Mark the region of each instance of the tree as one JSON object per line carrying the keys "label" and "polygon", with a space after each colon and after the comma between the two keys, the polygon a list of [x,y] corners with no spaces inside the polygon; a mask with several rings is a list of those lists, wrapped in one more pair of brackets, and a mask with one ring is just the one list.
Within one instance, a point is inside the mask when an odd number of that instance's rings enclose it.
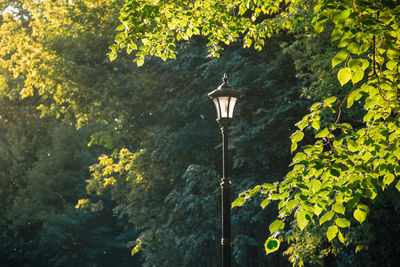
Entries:
{"label": "tree", "polygon": [[83,196],[85,188],[85,177],[89,176],[88,168],[101,148],[94,146],[88,149],[87,145],[93,128],[83,127],[79,131],[54,119],[41,119],[36,106],[37,97],[20,100],[2,99],[0,126],[2,133],[0,147],[2,152],[0,181],[2,185],[1,196],[2,213],[0,217],[1,241],[0,263],[9,266],[39,266],[92,265],[107,266],[116,261],[127,264],[138,263],[137,258],[130,257],[126,244],[137,235],[134,229],[127,232],[124,228],[124,221],[118,222],[112,216],[110,200],[106,201],[104,211],[96,213],[74,209],[76,201]]}
{"label": "tree", "polygon": [[[116,262],[126,265],[139,264],[138,257],[130,257],[127,243],[138,236],[135,229],[126,229],[124,220],[118,221],[113,217],[111,200],[105,196],[103,203],[104,208],[101,212],[83,211],[74,208],[78,199],[83,197],[90,166],[99,153],[104,152],[106,148],[96,145],[96,141],[106,146],[112,143],[112,137],[104,138],[104,132],[115,133],[116,115],[107,111],[107,104],[115,103],[115,87],[130,88],[130,79],[122,79],[119,71],[125,68],[125,76],[133,77],[134,73],[123,64],[130,60],[121,60],[119,64],[110,64],[105,54],[116,20],[117,9],[108,1],[99,2],[85,1],[42,1],[38,3],[30,1],[12,1],[0,3],[0,92],[0,124],[1,132],[0,145],[1,155],[0,159],[1,207],[0,225],[1,233],[1,264],[9,266],[63,266],[67,265],[108,266]],[[103,126],[109,122],[115,124],[109,130]],[[86,146],[92,140],[91,147]],[[91,138],[94,132],[98,133]]]}
{"label": "tree", "polygon": [[[220,59],[207,59],[203,38],[180,44],[180,52],[176,60],[161,64],[157,58],[151,58],[149,64],[143,64],[141,71],[154,74],[154,86],[147,89],[148,95],[133,95],[132,104],[127,104],[121,127],[127,134],[123,139],[126,147],[106,156],[99,157],[99,163],[92,165],[92,177],[89,183],[89,191],[100,195],[109,190],[117,204],[115,210],[121,216],[126,215],[142,233],[133,252],[140,250],[145,266],[214,266],[219,260],[220,194],[219,182],[220,160],[220,135],[215,119],[215,110],[206,95],[221,83],[222,73],[227,70],[233,87],[243,91],[245,96],[238,105],[236,111],[237,118],[232,128],[231,138],[233,161],[233,183],[235,192],[265,181],[265,170],[281,175],[286,171],[290,146],[288,129],[299,119],[299,112],[305,113],[305,101],[298,100],[299,83],[294,76],[294,69],[290,58],[280,52],[278,40],[262,53],[242,49],[238,47],[227,48],[221,55]],[[284,262],[281,256],[263,257],[264,236],[259,233],[264,227],[260,218],[268,216],[267,210],[262,210],[254,205],[243,213],[234,212],[232,219],[236,239],[234,242],[241,245],[234,248],[234,263],[241,265],[262,266],[269,263]],[[134,105],[138,110],[147,103],[160,103],[147,110],[151,115],[143,118],[144,129],[131,122],[138,119],[130,105]]]}
{"label": "tree", "polygon": [[[227,45],[240,39],[245,47],[253,46],[259,50],[265,45],[267,37],[282,30],[295,32],[304,26],[318,34],[324,31],[324,25],[332,24],[331,41],[337,46],[335,55],[332,59],[332,68],[340,66],[336,77],[346,93],[342,99],[333,96],[311,105],[310,112],[297,123],[298,130],[292,134],[292,152],[298,151],[293,157],[291,170],[281,182],[264,184],[242,193],[232,206],[239,206],[256,195],[264,196],[263,207],[272,200],[279,201],[279,216],[270,226],[271,237],[264,243],[267,254],[278,249],[285,225],[297,230],[300,236],[288,237],[289,241],[298,238],[306,240],[314,230],[323,232],[330,243],[336,239],[347,245],[351,240],[345,235],[351,225],[364,222],[369,211],[365,199],[373,199],[383,190],[395,182],[400,191],[400,182],[395,180],[400,171],[397,163],[400,158],[398,136],[400,132],[398,120],[399,50],[400,38],[399,34],[400,8],[397,1],[319,1],[307,2],[294,0],[253,2],[241,1],[181,1],[167,2],[127,1],[121,12],[121,23],[115,45],[111,46],[110,59],[114,58],[120,49],[126,48],[128,53],[136,50],[136,62],[141,65],[147,55],[154,55],[165,59],[175,57],[177,41],[199,35],[205,36],[209,42],[211,56],[218,56],[218,51],[222,48],[219,43]],[[351,107],[356,104],[364,107],[363,123],[352,124],[341,120],[342,109]],[[316,142],[298,150],[298,143],[305,137],[304,129],[314,129]],[[321,128],[321,117],[332,117],[331,122]]]}
{"label": "tree", "polygon": [[[399,12],[398,1],[270,1],[127,1],[121,12],[121,25],[109,57],[116,60],[110,64],[105,56],[117,23],[119,1],[43,1],[37,2],[10,0],[0,4],[0,85],[4,103],[0,125],[3,129],[2,148],[8,153],[1,155],[3,215],[11,204],[9,217],[1,216],[1,227],[16,227],[2,236],[6,260],[14,265],[20,263],[10,251],[14,248],[24,248],[26,259],[55,264],[76,264],[75,260],[61,257],[63,250],[52,249],[61,243],[89,264],[103,261],[101,247],[110,247],[136,237],[136,229],[141,233],[133,253],[141,247],[144,265],[212,265],[219,256],[215,248],[219,215],[214,204],[218,198],[219,140],[212,107],[205,95],[218,84],[221,74],[227,70],[234,87],[244,92],[243,105],[236,110],[241,115],[232,130],[233,165],[235,192],[252,187],[240,195],[234,206],[246,205],[246,209],[234,209],[232,218],[236,239],[234,259],[237,264],[255,266],[280,261],[280,256],[261,257],[264,243],[267,253],[277,250],[282,240],[290,241],[287,252],[294,263],[300,265],[306,261],[321,262],[320,256],[339,250],[341,242],[345,244],[370,231],[366,228],[379,222],[374,214],[366,219],[367,210],[379,204],[366,200],[374,197],[389,208],[382,210],[382,215],[397,203],[385,201],[397,184],[398,136],[397,105],[399,42],[398,30]],[[88,164],[86,152],[99,146],[99,153],[106,153],[91,167],[92,177],[88,185],[95,208],[105,207],[105,212],[98,215],[72,209],[74,197],[81,197],[84,165],[75,164],[77,158]],[[88,149],[83,139],[75,142],[73,148],[59,151],[78,133],[53,121],[50,127],[46,120],[39,120],[40,115],[50,115],[79,128],[96,121],[104,126],[95,129]],[[298,100],[299,81],[294,78],[296,73],[301,80],[306,97],[319,101],[297,125],[297,131],[288,139],[294,121],[303,116],[305,101]],[[330,48],[314,57],[311,51],[301,65],[295,45],[309,49],[324,42],[324,36],[332,36],[331,47],[324,43],[320,48]],[[140,69],[134,68],[129,58],[114,56],[122,49],[136,52],[136,63],[142,65],[146,56],[151,61]],[[44,258],[35,244],[43,244],[38,237],[54,241]],[[296,62],[297,74],[292,67],[292,61],[277,48],[283,41]],[[263,49],[260,53],[240,49],[233,41],[240,41],[242,46]],[[290,146],[295,153],[291,171],[287,174]],[[174,58],[179,51],[177,60],[162,64],[153,57]],[[59,198],[62,183],[68,190],[68,201]],[[117,222],[105,219],[111,210],[121,219]],[[53,166],[46,156],[49,149],[58,161]],[[207,42],[210,49],[208,53],[221,59],[205,59]],[[134,233],[120,233],[125,226],[131,227]],[[116,234],[116,238],[102,238],[103,233]],[[258,199],[264,209],[257,208],[252,198]],[[23,225],[27,218],[35,222],[34,226]],[[105,227],[96,225],[96,219],[104,220]],[[44,131],[38,141],[34,130]],[[265,243],[265,228],[272,233]],[[376,239],[370,238],[364,244],[374,244]],[[102,245],[90,247],[88,240]],[[278,32],[279,39],[267,39]],[[312,31],[323,35],[316,40]],[[31,212],[37,206],[44,212]],[[50,220],[44,211],[55,216]],[[17,231],[21,238],[12,239]],[[81,250],[77,243],[89,249]],[[60,129],[59,137],[52,135]],[[91,240],[85,233],[93,233]],[[321,255],[309,257],[317,251]]]}

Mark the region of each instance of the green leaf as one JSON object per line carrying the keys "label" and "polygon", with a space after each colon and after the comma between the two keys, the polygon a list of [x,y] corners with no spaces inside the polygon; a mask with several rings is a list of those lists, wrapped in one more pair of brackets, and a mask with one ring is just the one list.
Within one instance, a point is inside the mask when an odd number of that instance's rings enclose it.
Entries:
{"label": "green leaf", "polygon": [[284,207],[286,207],[287,201],[285,201],[284,199],[280,201],[278,205],[278,209],[280,210]]}
{"label": "green leaf", "polygon": [[367,213],[366,211],[360,209],[356,209],[353,214],[354,218],[358,221],[359,221],[360,224],[366,219]]}
{"label": "green leaf", "polygon": [[354,91],[348,96],[347,101],[347,108],[349,108],[353,105],[354,101],[355,101],[359,100],[362,96],[362,95],[359,90],[356,90]]}
{"label": "green leaf", "polygon": [[270,196],[271,200],[278,200],[282,199],[282,195],[280,194],[271,194]]}
{"label": "green leaf", "polygon": [[111,52],[108,53],[108,54],[110,61],[112,61],[117,57],[117,53],[113,51]]}
{"label": "green leaf", "polygon": [[350,15],[351,11],[350,9],[346,9],[342,11],[338,9],[335,9],[331,14],[331,18],[333,22],[337,25],[345,21]]}
{"label": "green leaf", "polygon": [[112,51],[117,52],[118,52],[120,48],[119,45],[115,44],[114,44],[109,47]]}
{"label": "green leaf", "polygon": [[385,185],[389,185],[394,181],[395,177],[392,173],[386,173],[384,176],[384,183]]}
{"label": "green leaf", "polygon": [[[373,118],[374,114],[373,112],[368,112],[363,118],[363,122],[367,122],[369,121]],[[371,105],[374,106],[377,104],[375,97],[372,101],[371,99]]]}
{"label": "green leaf", "polygon": [[334,215],[334,212],[333,211],[329,211],[325,213],[319,220],[319,224],[322,225],[323,223],[332,219]]}
{"label": "green leaf", "polygon": [[342,48],[347,46],[351,43],[352,39],[350,38],[345,37],[345,35],[344,35],[338,45],[338,48]]}
{"label": "green leaf", "polygon": [[328,128],[324,128],[324,129],[315,135],[315,138],[323,138],[329,135],[329,131]]}
{"label": "green leaf", "polygon": [[392,47],[388,49],[387,54],[388,58],[392,60],[396,59],[400,54],[400,50],[393,47]]}
{"label": "green leaf", "polygon": [[352,75],[351,70],[351,69],[347,67],[345,68],[341,68],[343,69],[339,70],[337,77],[339,81],[342,86],[346,84],[346,83],[350,81]]}
{"label": "green leaf", "polygon": [[321,187],[321,182],[318,180],[315,179],[311,181],[311,188],[310,188],[313,193],[315,193],[319,191]]}
{"label": "green leaf", "polygon": [[256,185],[254,188],[247,191],[247,196],[249,197],[253,197],[260,191],[261,187],[260,185]]}
{"label": "green leaf", "polygon": [[125,37],[125,33],[123,32],[121,32],[117,34],[115,38],[115,42],[119,44],[124,41]]}
{"label": "green leaf", "polygon": [[335,176],[336,177],[340,177],[340,171],[338,169],[332,168],[330,170],[331,175]]}
{"label": "green leaf", "polygon": [[318,24],[314,24],[314,30],[315,34],[318,34],[322,32],[324,28],[323,24],[321,23],[316,23]]}
{"label": "green leaf", "polygon": [[348,53],[346,51],[342,51],[338,53],[337,53],[332,60],[332,67],[334,67],[342,62],[348,57]]}
{"label": "green leaf", "polygon": [[362,70],[363,63],[361,59],[350,59],[347,64],[348,67],[353,71],[358,71]]}
{"label": "green leaf", "polygon": [[232,208],[235,207],[242,206],[246,201],[243,197],[239,196],[232,204]]}
{"label": "green leaf", "polygon": [[359,50],[358,54],[361,54],[365,52],[369,49],[370,45],[370,43],[368,42],[364,42],[364,44],[363,42],[359,48]]}
{"label": "green leaf", "polygon": [[337,213],[343,214],[343,216],[345,212],[345,208],[341,203],[337,203],[332,205],[332,210]]}
{"label": "green leaf", "polygon": [[264,209],[270,202],[270,200],[269,199],[265,199],[261,202],[260,206]]}
{"label": "green leaf", "polygon": [[270,224],[269,229],[271,234],[272,234],[276,231],[283,229],[285,225],[282,221],[278,220],[275,220],[274,222]]}
{"label": "green leaf", "polygon": [[139,252],[141,249],[142,245],[142,241],[139,239],[137,239],[136,242],[136,246],[132,249],[131,254],[132,256]]}
{"label": "green leaf", "polygon": [[306,212],[303,210],[302,210],[296,214],[297,222],[298,225],[301,230],[302,230],[307,226],[308,222],[308,220],[306,218],[307,212]]}
{"label": "green leaf", "polygon": [[340,28],[336,27],[332,32],[331,37],[331,42],[333,42],[339,39],[340,39],[343,34],[343,32]]}
{"label": "green leaf", "polygon": [[127,27],[123,24],[119,25],[116,29],[116,31],[121,31],[125,29]]}
{"label": "green leaf", "polygon": [[345,239],[341,232],[339,230],[338,235],[338,237],[341,243],[342,242],[344,245],[345,243]]}
{"label": "green leaf", "polygon": [[144,63],[144,58],[137,58],[137,61],[136,62],[138,67],[142,66]]}
{"label": "green leaf", "polygon": [[396,185],[396,189],[399,191],[400,191],[400,179]]}
{"label": "green leaf", "polygon": [[351,42],[353,43],[351,43],[347,46],[347,50],[353,54],[354,54],[358,55],[359,53],[360,48],[359,47],[357,43]]}
{"label": "green leaf", "polygon": [[310,111],[314,111],[319,109],[322,105],[322,103],[318,102],[315,103],[311,106]]}
{"label": "green leaf", "polygon": [[395,132],[394,132],[390,134],[388,140],[390,141],[388,142],[393,142],[394,141],[398,138],[398,134]]}
{"label": "green leaf", "polygon": [[134,50],[137,50],[137,45],[134,43],[130,43],[127,48],[128,55],[129,54]]}
{"label": "green leaf", "polygon": [[337,99],[337,97],[333,96],[331,97],[330,97],[326,99],[324,99],[324,102],[328,104],[330,104],[334,103]]}
{"label": "green leaf", "polygon": [[143,38],[142,40],[141,38],[142,43],[145,45],[150,42],[149,41],[147,38]]}
{"label": "green leaf", "polygon": [[297,143],[292,143],[291,148],[291,152],[293,153],[297,148]]}
{"label": "green leaf", "polygon": [[355,84],[363,79],[364,75],[364,71],[355,71],[352,76],[351,79],[353,84]]}
{"label": "green leaf", "polygon": [[350,221],[346,220],[348,219],[342,218],[337,218],[335,221],[335,223],[338,227],[343,228],[350,227]]}
{"label": "green leaf", "polygon": [[323,210],[318,204],[317,204],[314,205],[314,211],[313,209],[314,215],[315,213],[318,217],[320,215]]}
{"label": "green leaf", "polygon": [[298,131],[296,132],[290,137],[293,143],[296,142],[296,143],[302,140],[304,136],[304,133],[302,131]]}
{"label": "green leaf", "polygon": [[388,61],[386,64],[387,69],[392,70],[395,68],[398,63],[395,61]]}
{"label": "green leaf", "polygon": [[286,206],[288,209],[292,209],[298,205],[299,201],[298,199],[294,199],[292,200],[291,200],[288,202]]}
{"label": "green leaf", "polygon": [[331,226],[330,226],[327,231],[326,234],[326,235],[328,239],[328,241],[330,241],[334,238],[335,238],[338,232],[338,227],[335,225]]}
{"label": "green leaf", "polygon": [[308,121],[304,120],[301,121],[295,124],[300,130],[302,130],[308,125]]}
{"label": "green leaf", "polygon": [[275,238],[269,237],[266,241],[264,246],[267,254],[271,253],[279,249],[280,243],[280,241],[279,240]]}
{"label": "green leaf", "polygon": [[319,130],[320,128],[320,121],[318,120],[313,120],[312,122],[312,126],[315,130]]}
{"label": "green leaf", "polygon": [[299,161],[306,160],[307,156],[306,154],[302,152],[298,152],[293,158],[293,162],[297,162]]}
{"label": "green leaf", "polygon": [[275,187],[274,184],[267,183],[263,183],[265,184],[262,184],[262,188],[266,190],[271,191],[271,192],[274,191]]}
{"label": "green leaf", "polygon": [[162,53],[161,55],[161,59],[164,61],[165,61],[169,58],[168,57],[167,53]]}
{"label": "green leaf", "polygon": [[369,62],[369,61],[365,59],[361,59],[362,63],[362,65],[361,69],[364,71],[368,68],[370,63]]}

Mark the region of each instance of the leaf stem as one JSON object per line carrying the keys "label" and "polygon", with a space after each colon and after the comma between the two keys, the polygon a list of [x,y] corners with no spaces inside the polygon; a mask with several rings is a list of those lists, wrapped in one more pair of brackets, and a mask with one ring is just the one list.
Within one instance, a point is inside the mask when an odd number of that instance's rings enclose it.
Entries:
{"label": "leaf stem", "polygon": [[338,115],[336,119],[335,123],[336,125],[339,121],[341,116],[342,111],[342,107],[344,103],[352,92],[353,92],[356,87],[359,83],[355,83],[357,84],[354,84],[352,88],[346,95],[339,106]]}

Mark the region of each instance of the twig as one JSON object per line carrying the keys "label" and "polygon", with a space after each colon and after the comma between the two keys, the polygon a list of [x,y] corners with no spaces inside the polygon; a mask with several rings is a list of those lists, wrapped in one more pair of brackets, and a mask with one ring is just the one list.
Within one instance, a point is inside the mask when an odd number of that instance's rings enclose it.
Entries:
{"label": "twig", "polygon": [[355,83],[357,84],[354,84],[352,88],[346,95],[342,101],[339,107],[337,119],[336,119],[335,123],[336,125],[339,121],[342,111],[342,107],[344,103],[348,97],[354,90],[359,83]]}

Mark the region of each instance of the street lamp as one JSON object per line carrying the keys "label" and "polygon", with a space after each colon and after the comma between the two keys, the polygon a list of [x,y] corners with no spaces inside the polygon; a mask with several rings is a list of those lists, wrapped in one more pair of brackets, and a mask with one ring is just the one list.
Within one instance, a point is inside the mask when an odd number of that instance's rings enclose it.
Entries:
{"label": "street lamp", "polygon": [[209,93],[208,95],[213,101],[215,105],[217,113],[217,121],[220,127],[222,135],[222,141],[223,145],[222,150],[223,157],[221,186],[222,194],[222,238],[221,242],[222,246],[222,267],[231,267],[231,261],[232,250],[231,235],[230,212],[231,205],[230,196],[230,191],[231,179],[229,178],[228,167],[228,133],[233,117],[233,113],[236,102],[241,94],[229,85],[227,76],[225,72],[223,79],[223,83],[215,90]]}

